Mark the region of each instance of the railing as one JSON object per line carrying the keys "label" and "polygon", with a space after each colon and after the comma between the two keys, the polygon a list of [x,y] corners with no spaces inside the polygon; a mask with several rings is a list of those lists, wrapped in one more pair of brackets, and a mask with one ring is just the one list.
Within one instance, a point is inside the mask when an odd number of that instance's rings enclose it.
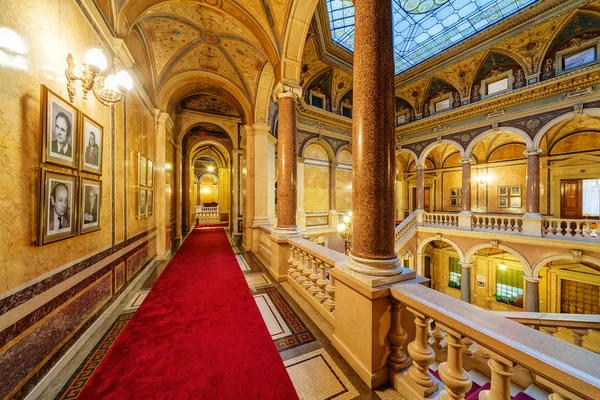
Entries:
{"label": "railing", "polygon": [[405,237],[411,235],[413,230],[415,230],[417,223],[417,213],[413,212],[395,228],[395,240],[397,244],[405,239]]}
{"label": "railing", "polygon": [[[496,314],[504,317],[521,324],[536,328],[543,332],[563,340],[567,340],[580,347],[587,348],[585,341],[586,337],[590,335],[591,331],[600,331],[600,315],[582,314],[544,313],[540,313],[528,312],[524,313],[520,312],[493,312]],[[597,352],[597,349],[588,349]]]}
{"label": "railing", "polygon": [[458,227],[459,222],[459,218],[458,214],[436,213],[423,213],[423,225],[430,226],[447,226]]}
{"label": "railing", "polygon": [[218,206],[212,207],[196,206],[196,213],[217,213],[219,212],[219,208]]}
{"label": "railing", "polygon": [[273,227],[269,226],[259,226],[259,230],[260,234],[259,239],[258,253],[263,259],[263,263],[267,263],[267,266],[269,266],[271,262],[271,255],[272,253],[270,236],[272,232]]}
{"label": "railing", "polygon": [[494,215],[484,214],[486,215],[474,215],[472,218],[472,229],[477,231],[500,232],[509,232],[514,234],[522,232],[523,220],[521,217]]}
{"label": "railing", "polygon": [[294,238],[288,240],[290,255],[288,261],[288,271],[287,280],[330,324],[335,325],[335,278],[330,274],[330,270],[336,267],[336,263],[345,262],[347,257],[340,253],[316,244],[306,239],[298,239]]}
{"label": "railing", "polygon": [[553,218],[544,218],[542,228],[542,236],[552,238],[567,238],[571,240],[575,240],[590,241],[600,243],[600,235],[599,231],[600,221],[590,220],[567,219]]}
{"label": "railing", "polygon": [[[440,386],[439,381],[443,382],[443,390],[438,397],[442,399],[461,399],[471,388],[471,378],[463,367],[463,355],[474,355],[474,346],[490,360],[486,363],[490,367],[491,383],[489,390],[481,392],[478,398],[497,399],[510,399],[509,388],[515,365],[530,372],[535,382],[541,384],[555,394],[554,399],[597,399],[600,392],[600,372],[597,355],[479,308],[418,284],[405,283],[393,285],[390,292],[392,301],[392,325],[388,336],[392,347],[387,363],[393,371],[392,382],[397,391],[417,393],[411,398],[424,398],[438,390]],[[438,350],[446,348],[446,361],[438,366],[439,380],[430,373],[430,367],[436,359],[436,353],[430,345],[429,330],[431,320],[435,321],[436,329],[430,333]],[[414,324],[414,339],[405,347],[408,338],[407,331],[413,332]]]}
{"label": "railing", "polygon": [[195,211],[194,218],[198,224],[212,224],[220,222],[220,216],[218,207],[210,207],[196,206]]}

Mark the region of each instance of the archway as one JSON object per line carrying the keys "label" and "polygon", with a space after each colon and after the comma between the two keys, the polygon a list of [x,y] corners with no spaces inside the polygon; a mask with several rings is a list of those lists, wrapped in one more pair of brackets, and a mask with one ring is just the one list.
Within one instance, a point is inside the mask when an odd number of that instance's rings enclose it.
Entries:
{"label": "archway", "polygon": [[445,237],[433,236],[420,241],[418,248],[418,261],[417,270],[418,274],[430,280],[429,284],[431,288],[456,298],[461,298],[461,269],[465,259],[464,252],[457,243],[450,239]]}

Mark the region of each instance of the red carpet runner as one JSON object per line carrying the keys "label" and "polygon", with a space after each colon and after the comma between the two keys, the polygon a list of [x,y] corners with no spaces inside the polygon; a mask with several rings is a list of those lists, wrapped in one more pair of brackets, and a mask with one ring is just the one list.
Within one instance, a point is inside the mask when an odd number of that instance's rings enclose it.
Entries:
{"label": "red carpet runner", "polygon": [[296,393],[249,289],[223,229],[192,231],[98,368],[82,392],[80,399],[232,399],[298,399]]}

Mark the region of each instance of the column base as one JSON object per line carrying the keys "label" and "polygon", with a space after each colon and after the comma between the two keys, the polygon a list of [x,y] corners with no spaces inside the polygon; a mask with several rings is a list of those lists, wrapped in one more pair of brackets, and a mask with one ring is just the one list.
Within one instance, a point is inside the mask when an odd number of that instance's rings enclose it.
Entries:
{"label": "column base", "polygon": [[350,270],[368,275],[388,277],[389,276],[393,276],[403,273],[403,266],[399,263],[399,259],[397,255],[393,258],[384,260],[380,260],[368,259],[354,256],[351,250],[346,265]]}
{"label": "column base", "polygon": [[275,230],[274,230],[272,235],[278,239],[281,239],[290,237],[294,237],[300,235],[300,231],[297,226],[294,226],[290,227],[275,227]]}
{"label": "column base", "polygon": [[530,212],[523,214],[523,218],[534,218],[538,219],[542,218],[541,213],[528,213]]}

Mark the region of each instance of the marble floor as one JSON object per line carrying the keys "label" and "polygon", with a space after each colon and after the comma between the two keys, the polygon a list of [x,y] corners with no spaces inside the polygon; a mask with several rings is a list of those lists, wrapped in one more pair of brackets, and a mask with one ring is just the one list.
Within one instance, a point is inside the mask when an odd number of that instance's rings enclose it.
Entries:
{"label": "marble floor", "polygon": [[[229,238],[232,248],[266,325],[279,352],[300,399],[320,400],[331,399],[403,399],[395,390],[385,387],[373,392],[367,387],[331,344],[330,339],[333,328],[287,283],[277,283],[254,254],[244,252],[237,239]],[[116,308],[103,321],[93,334],[60,370],[41,394],[29,398],[54,399],[75,399],[110,347],[144,300],[156,280],[167,265],[168,260],[148,266],[130,291]]]}

